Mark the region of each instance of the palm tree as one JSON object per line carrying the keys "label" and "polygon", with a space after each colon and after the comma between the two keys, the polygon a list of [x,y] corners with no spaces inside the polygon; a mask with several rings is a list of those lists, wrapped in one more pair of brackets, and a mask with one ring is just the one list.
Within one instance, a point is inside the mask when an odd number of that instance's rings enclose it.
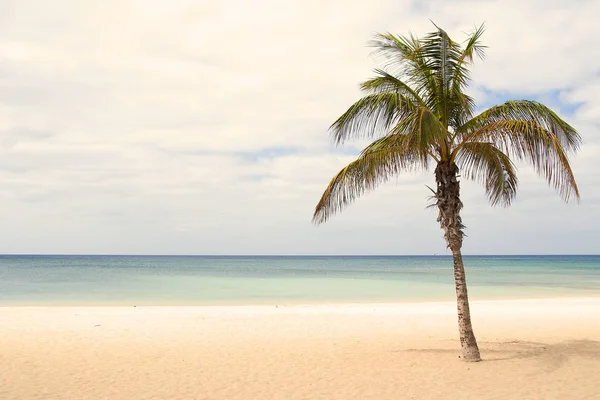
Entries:
{"label": "palm tree", "polygon": [[469,67],[476,56],[483,59],[485,47],[479,42],[484,30],[483,25],[469,35],[462,45],[452,40],[445,31],[437,27],[435,31],[423,37],[378,34],[372,42],[377,54],[385,58],[384,69],[376,69],[374,77],[361,84],[361,89],[366,95],[355,103],[333,123],[330,129],[335,143],[340,144],[351,138],[377,138],[361,152],[357,159],[346,166],[330,181],[315,209],[313,221],[318,224],[323,223],[358,197],[403,171],[435,165],[436,190],[430,189],[439,212],[437,220],[440,224],[448,247],[453,255],[459,330],[463,361],[480,361],[480,352],[472,329],[464,267],[461,252],[464,226],[460,214],[463,204],[460,199],[459,175],[482,183],[491,205],[508,206],[515,197],[518,183],[515,164],[510,160],[528,161],[559,193],[564,200],[579,199],[579,192],[566,154],[578,150],[581,140],[576,130],[543,104],[526,100],[507,101],[475,115],[475,100],[464,92],[470,80]]}

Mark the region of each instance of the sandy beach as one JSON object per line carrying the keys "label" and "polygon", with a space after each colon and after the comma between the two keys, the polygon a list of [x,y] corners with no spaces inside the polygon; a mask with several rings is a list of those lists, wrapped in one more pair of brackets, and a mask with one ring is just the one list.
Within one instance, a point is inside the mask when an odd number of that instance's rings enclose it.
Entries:
{"label": "sandy beach", "polygon": [[565,399],[600,399],[600,298],[494,301],[472,302],[474,325],[484,360],[481,364],[460,362],[454,303],[424,303],[357,305],[166,307],[0,307],[0,399],[205,399]]}

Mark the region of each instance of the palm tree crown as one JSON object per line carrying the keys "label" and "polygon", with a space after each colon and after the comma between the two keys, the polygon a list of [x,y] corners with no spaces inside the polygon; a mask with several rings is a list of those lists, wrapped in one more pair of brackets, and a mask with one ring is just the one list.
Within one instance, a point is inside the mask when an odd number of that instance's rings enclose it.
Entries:
{"label": "palm tree crown", "polygon": [[541,103],[524,100],[510,101],[490,108],[475,116],[475,100],[464,92],[471,79],[469,68],[476,56],[483,59],[485,47],[479,42],[484,30],[483,25],[472,33],[462,45],[454,41],[440,28],[422,38],[397,36],[388,33],[377,35],[372,43],[378,55],[383,56],[386,61],[382,69],[376,69],[374,77],[361,84],[365,96],[355,103],[330,126],[334,141],[339,145],[352,138],[376,138],[355,160],[340,171],[330,182],[316,208],[313,219],[317,223],[322,223],[361,195],[403,171],[419,168],[427,168],[432,161],[439,165],[455,166],[466,178],[482,182],[491,205],[508,206],[515,197],[518,183],[515,166],[511,160],[525,160],[556,189],[565,201],[580,196],[567,156],[578,149],[581,140],[575,129]]}

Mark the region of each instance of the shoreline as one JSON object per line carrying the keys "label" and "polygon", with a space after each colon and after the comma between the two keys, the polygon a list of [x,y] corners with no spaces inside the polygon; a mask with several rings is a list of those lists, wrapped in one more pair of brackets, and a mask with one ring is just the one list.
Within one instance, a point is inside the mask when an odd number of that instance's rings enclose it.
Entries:
{"label": "shoreline", "polygon": [[[107,302],[89,303],[41,303],[37,304],[0,302],[0,309],[7,308],[89,308],[128,308],[175,307],[198,308],[231,307],[264,307],[266,308],[277,307],[349,307],[396,306],[418,304],[456,304],[456,300],[437,299],[433,300],[416,300],[364,301],[330,301],[326,302],[322,301],[308,302],[255,302],[257,303],[235,302],[229,303],[225,302],[177,303],[179,302],[169,303],[152,303],[148,304],[135,302],[127,303],[116,302],[112,303]],[[540,301],[544,302],[561,301],[586,300],[600,300],[600,294],[593,296],[586,295],[576,296],[569,294],[563,296],[541,297],[514,297],[498,298],[470,299],[470,304],[489,303],[516,302],[535,302]]]}

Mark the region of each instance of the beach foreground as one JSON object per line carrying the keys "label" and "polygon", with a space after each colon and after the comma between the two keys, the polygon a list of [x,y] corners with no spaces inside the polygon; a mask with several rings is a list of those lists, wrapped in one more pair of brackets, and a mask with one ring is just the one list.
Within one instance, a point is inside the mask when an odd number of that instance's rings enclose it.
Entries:
{"label": "beach foreground", "polygon": [[600,298],[472,302],[474,326],[484,360],[481,364],[460,362],[454,303],[438,303],[286,306],[144,307],[0,307],[0,399],[7,399],[421,399],[600,399]]}

